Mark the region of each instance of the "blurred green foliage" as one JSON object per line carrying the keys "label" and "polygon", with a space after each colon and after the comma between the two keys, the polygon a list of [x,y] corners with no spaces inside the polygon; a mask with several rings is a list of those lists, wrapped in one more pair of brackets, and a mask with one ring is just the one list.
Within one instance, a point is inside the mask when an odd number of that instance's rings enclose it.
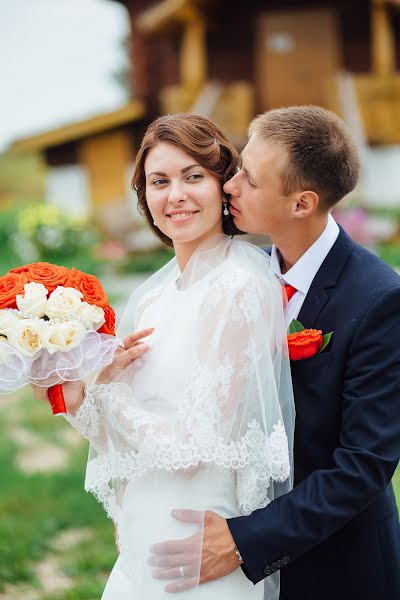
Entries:
{"label": "blurred green foliage", "polygon": [[400,268],[400,244],[387,242],[388,243],[383,243],[378,246],[377,251],[380,258],[390,265],[396,268]]}
{"label": "blurred green foliage", "polygon": [[167,247],[143,252],[137,252],[134,254],[128,255],[120,265],[118,270],[122,273],[153,273],[159,269],[175,256],[174,252],[172,248]]}
{"label": "blurred green foliage", "polygon": [[10,269],[21,264],[42,261],[63,265],[70,268],[75,267],[86,272],[98,274],[101,262],[94,257],[93,250],[98,238],[96,233],[85,219],[69,218],[54,206],[42,203],[37,203],[19,206],[14,203],[0,211],[0,242],[2,250],[0,257],[0,274],[4,274]]}

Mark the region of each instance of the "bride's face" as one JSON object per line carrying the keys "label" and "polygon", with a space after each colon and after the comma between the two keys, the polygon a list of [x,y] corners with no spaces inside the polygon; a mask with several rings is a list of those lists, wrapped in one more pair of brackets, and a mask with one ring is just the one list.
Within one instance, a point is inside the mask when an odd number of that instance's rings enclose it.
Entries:
{"label": "bride's face", "polygon": [[148,206],[156,226],[175,243],[192,242],[196,240],[202,241],[211,235],[222,232],[222,217],[223,195],[221,185],[218,179],[203,167],[190,155],[175,145],[161,141],[149,151],[144,164],[146,179],[146,198]]}

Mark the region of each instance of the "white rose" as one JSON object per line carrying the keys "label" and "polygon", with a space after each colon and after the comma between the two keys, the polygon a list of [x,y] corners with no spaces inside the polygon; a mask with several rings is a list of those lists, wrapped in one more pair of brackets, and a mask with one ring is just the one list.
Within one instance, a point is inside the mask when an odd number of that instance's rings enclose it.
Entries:
{"label": "white rose", "polygon": [[48,335],[45,342],[45,348],[50,354],[54,354],[56,352],[66,352],[78,346],[86,330],[82,323],[75,321],[69,321],[50,325],[48,327]]}
{"label": "white rose", "polygon": [[91,305],[86,302],[82,302],[80,311],[79,311],[78,315],[82,318],[91,323],[91,324],[96,332],[105,322],[104,311],[102,308],[95,305]]}
{"label": "white rose", "polygon": [[15,313],[9,310],[3,309],[0,312],[0,335],[7,336],[9,329],[13,328],[14,324],[20,320]]}
{"label": "white rose", "polygon": [[58,286],[50,295],[49,299],[47,300],[46,315],[50,318],[58,318],[69,317],[77,314],[81,307],[83,294],[78,290],[68,287]]}
{"label": "white rose", "polygon": [[39,352],[42,349],[47,336],[47,327],[45,321],[29,319],[17,319],[11,328],[7,331],[8,342],[21,353],[28,356],[33,356]]}
{"label": "white rose", "polygon": [[43,317],[45,314],[48,290],[43,284],[32,282],[24,285],[25,295],[16,295],[16,301],[18,309],[22,312],[37,317]]}

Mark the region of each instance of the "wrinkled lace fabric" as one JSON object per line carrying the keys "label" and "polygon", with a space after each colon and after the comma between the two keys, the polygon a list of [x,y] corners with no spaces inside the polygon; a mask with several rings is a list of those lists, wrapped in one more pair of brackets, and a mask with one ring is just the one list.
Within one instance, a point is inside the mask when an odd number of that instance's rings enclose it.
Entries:
{"label": "wrinkled lace fabric", "polygon": [[149,339],[152,348],[140,359],[135,361],[111,383],[89,387],[82,405],[76,415],[66,417],[91,442],[85,486],[104,506],[109,516],[118,523],[126,510],[127,489],[151,477],[165,482],[165,476],[178,486],[197,486],[191,508],[217,510],[219,505],[213,494],[226,473],[233,486],[229,493],[233,496],[227,516],[245,515],[266,506],[277,496],[290,490],[293,483],[292,455],[294,424],[294,407],[281,288],[269,268],[269,256],[249,243],[217,235],[199,247],[181,274],[174,259],[132,294],[118,331],[120,338],[136,330],[154,326],[155,331]]}

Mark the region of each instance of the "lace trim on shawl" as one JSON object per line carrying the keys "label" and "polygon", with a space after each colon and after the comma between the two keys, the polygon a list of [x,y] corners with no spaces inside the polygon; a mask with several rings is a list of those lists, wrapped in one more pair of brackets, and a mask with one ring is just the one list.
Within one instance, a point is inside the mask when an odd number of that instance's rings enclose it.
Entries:
{"label": "lace trim on shawl", "polygon": [[271,481],[282,482],[289,478],[290,471],[287,439],[284,427],[280,421],[274,425],[274,430],[267,438],[259,423],[254,419],[248,423],[246,433],[237,441],[226,442],[218,432],[215,420],[202,411],[201,420],[192,415],[178,413],[174,434],[158,426],[157,422],[151,422],[148,415],[141,415],[135,408],[124,406],[118,401],[126,392],[126,386],[122,384],[104,386],[97,386],[88,393],[89,398],[82,405],[73,419],[75,426],[82,425],[90,427],[93,433],[93,397],[89,399],[95,393],[99,402],[103,391],[107,398],[108,407],[113,407],[114,418],[118,413],[120,421],[128,420],[134,429],[133,433],[138,442],[139,452],[132,448],[125,452],[113,451],[103,452],[89,462],[86,476],[85,489],[92,492],[104,506],[111,517],[115,519],[117,512],[114,489],[110,485],[114,480],[127,481],[142,475],[150,470],[185,471],[192,469],[202,463],[211,463],[237,472],[237,492],[239,508],[242,514],[249,514],[258,508],[262,508],[269,503],[266,491]]}

